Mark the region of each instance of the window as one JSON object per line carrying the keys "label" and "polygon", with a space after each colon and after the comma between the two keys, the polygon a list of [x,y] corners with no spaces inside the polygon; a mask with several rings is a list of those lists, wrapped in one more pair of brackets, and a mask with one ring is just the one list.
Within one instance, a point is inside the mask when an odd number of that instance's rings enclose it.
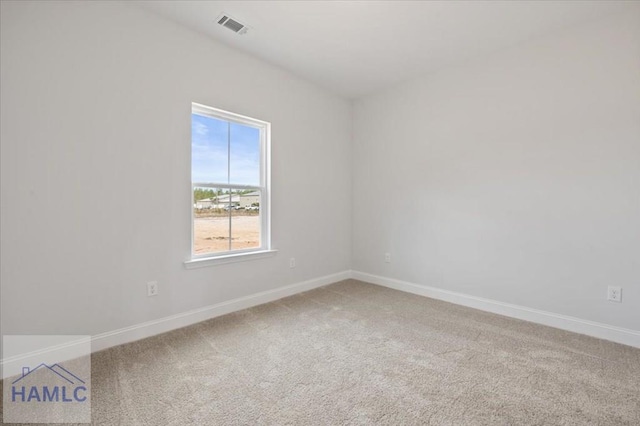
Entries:
{"label": "window", "polygon": [[215,258],[227,258],[234,255],[241,255],[270,250],[269,219],[269,148],[270,124],[265,122],[194,103],[192,107],[192,150],[191,171],[192,193],[192,260]]}

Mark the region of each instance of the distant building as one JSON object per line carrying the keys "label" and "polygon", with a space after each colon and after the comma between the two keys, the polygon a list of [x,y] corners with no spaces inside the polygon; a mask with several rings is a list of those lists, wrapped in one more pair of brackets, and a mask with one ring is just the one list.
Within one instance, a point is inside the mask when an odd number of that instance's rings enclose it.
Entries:
{"label": "distant building", "polygon": [[214,208],[218,209],[239,208],[245,208],[258,206],[260,201],[260,191],[255,191],[247,194],[225,194],[212,198],[207,198],[195,201],[194,206],[197,209],[209,209]]}
{"label": "distant building", "polygon": [[239,202],[239,206],[243,208],[251,207],[252,205],[260,202],[260,193],[259,191],[255,191],[250,193],[240,195]]}
{"label": "distant building", "polygon": [[239,205],[240,201],[240,195],[236,194],[224,194],[219,196],[214,199],[214,208],[219,208],[223,209],[231,207],[235,207]]}
{"label": "distant building", "polygon": [[214,204],[214,200],[211,198],[207,198],[205,199],[197,200],[195,203],[195,208],[198,209],[207,209],[212,208]]}

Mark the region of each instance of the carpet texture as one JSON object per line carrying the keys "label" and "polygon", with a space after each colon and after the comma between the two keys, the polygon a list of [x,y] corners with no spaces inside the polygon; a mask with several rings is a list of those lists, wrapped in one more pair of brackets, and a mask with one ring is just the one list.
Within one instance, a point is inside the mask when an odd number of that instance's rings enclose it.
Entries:
{"label": "carpet texture", "polygon": [[107,425],[415,425],[640,425],[640,350],[634,348],[508,318],[348,279],[342,282],[92,355],[92,404],[94,424]]}

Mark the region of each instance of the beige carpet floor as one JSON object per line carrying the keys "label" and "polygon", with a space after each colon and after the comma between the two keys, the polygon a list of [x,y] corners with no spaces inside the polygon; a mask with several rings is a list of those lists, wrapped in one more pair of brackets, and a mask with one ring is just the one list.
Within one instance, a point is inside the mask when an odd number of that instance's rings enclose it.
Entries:
{"label": "beige carpet floor", "polygon": [[196,325],[94,354],[92,358],[92,403],[94,424],[106,425],[464,425],[640,425],[640,349],[633,348],[404,293],[350,280],[214,319]]}

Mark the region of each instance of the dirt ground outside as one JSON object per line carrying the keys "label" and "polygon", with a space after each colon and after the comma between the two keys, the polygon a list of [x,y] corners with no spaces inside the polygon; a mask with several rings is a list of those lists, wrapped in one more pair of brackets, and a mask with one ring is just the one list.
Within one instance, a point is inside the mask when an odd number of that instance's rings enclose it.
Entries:
{"label": "dirt ground outside", "polygon": [[[229,250],[229,216],[214,216],[212,217],[198,217],[194,218],[194,254],[200,254],[227,251]],[[251,248],[256,248],[260,246],[260,219],[259,215],[248,215],[244,216],[233,216],[231,222],[231,250],[235,250]]]}

